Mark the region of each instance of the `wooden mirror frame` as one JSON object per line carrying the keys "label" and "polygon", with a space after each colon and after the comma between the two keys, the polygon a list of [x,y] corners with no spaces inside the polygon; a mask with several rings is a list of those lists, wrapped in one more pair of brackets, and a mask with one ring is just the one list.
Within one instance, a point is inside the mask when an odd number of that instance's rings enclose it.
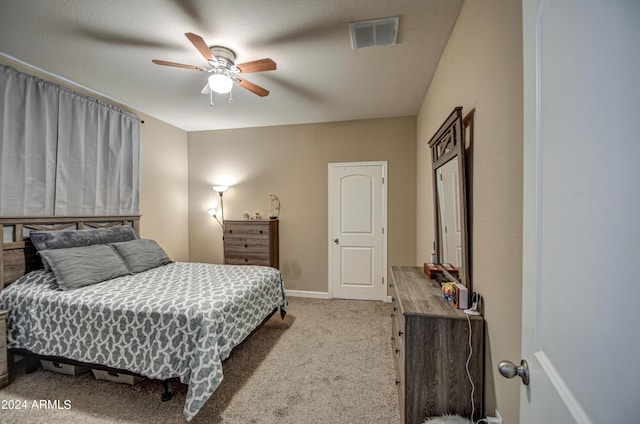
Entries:
{"label": "wooden mirror frame", "polygon": [[[456,107],[430,140],[428,144],[431,150],[432,158],[433,199],[434,203],[434,236],[436,264],[440,266],[444,275],[451,281],[456,281],[465,286],[471,294],[469,251],[468,217],[467,200],[467,184],[465,158],[465,129],[468,127],[472,128],[472,121],[473,113],[468,114],[463,123],[462,107]],[[458,179],[460,186],[458,187],[460,211],[461,241],[461,265],[458,269],[458,276],[454,275],[441,266],[442,262],[442,248],[440,226],[440,209],[438,196],[437,169],[457,157],[458,159]]]}

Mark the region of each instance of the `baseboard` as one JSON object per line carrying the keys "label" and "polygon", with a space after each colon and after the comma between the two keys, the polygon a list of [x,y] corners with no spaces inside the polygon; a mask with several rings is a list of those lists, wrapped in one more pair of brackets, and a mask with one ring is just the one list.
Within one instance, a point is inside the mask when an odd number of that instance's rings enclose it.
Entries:
{"label": "baseboard", "polygon": [[301,297],[310,298],[325,299],[329,299],[329,295],[328,292],[303,291],[301,290],[286,290],[286,295],[289,297]]}
{"label": "baseboard", "polygon": [[[316,298],[319,299],[330,299],[328,292],[302,291],[304,290],[285,290],[287,296],[290,297]],[[392,302],[392,296],[387,296],[383,301],[388,303]]]}

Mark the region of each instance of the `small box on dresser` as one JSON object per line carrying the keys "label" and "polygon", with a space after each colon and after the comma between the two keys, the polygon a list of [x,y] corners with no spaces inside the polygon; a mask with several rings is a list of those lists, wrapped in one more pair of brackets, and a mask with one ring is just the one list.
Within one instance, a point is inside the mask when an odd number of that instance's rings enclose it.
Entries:
{"label": "small box on dresser", "polygon": [[224,258],[225,264],[238,265],[255,265],[270,266],[275,268],[279,268],[279,222],[276,218],[271,220],[224,220]]}
{"label": "small box on dresser", "polygon": [[7,386],[9,384],[8,367],[7,353],[6,338],[6,311],[0,309],[0,388]]}
{"label": "small box on dresser", "polygon": [[[481,316],[468,317],[449,302],[443,299],[439,284],[427,278],[422,268],[413,267],[391,266],[393,296],[392,329],[392,344],[400,405],[401,420],[403,424],[423,423],[426,417],[433,417],[448,414],[457,414],[469,418],[473,409],[475,421],[482,417],[483,385],[483,351],[484,321]],[[469,361],[469,373],[474,385],[473,408],[471,402],[472,388],[468,378],[465,365],[469,354],[469,323],[471,327],[471,342],[473,353]]]}

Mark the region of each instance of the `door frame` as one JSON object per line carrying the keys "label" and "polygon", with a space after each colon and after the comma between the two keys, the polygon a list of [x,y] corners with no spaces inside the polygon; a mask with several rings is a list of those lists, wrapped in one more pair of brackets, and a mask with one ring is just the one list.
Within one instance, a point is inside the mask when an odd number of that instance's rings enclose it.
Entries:
{"label": "door frame", "polygon": [[388,161],[364,161],[362,162],[333,162],[328,164],[328,187],[327,191],[328,197],[328,227],[327,237],[328,261],[328,298],[333,299],[333,284],[332,277],[333,273],[332,244],[333,242],[331,238],[332,226],[334,218],[332,214],[333,205],[331,188],[331,184],[334,168],[342,167],[363,166],[382,166],[382,227],[382,271],[381,273],[383,277],[380,300],[386,302],[390,301],[388,296],[387,247],[388,221],[387,223],[388,209]]}

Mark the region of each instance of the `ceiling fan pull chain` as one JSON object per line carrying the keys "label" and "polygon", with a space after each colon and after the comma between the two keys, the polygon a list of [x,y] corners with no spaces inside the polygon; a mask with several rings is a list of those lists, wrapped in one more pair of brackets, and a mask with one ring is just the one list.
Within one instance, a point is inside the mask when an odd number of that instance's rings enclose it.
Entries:
{"label": "ceiling fan pull chain", "polygon": [[232,103],[233,101],[232,95],[232,91],[230,91],[229,94],[229,103]]}
{"label": "ceiling fan pull chain", "polygon": [[210,90],[210,106],[212,107],[214,106],[213,99],[213,90]]}

